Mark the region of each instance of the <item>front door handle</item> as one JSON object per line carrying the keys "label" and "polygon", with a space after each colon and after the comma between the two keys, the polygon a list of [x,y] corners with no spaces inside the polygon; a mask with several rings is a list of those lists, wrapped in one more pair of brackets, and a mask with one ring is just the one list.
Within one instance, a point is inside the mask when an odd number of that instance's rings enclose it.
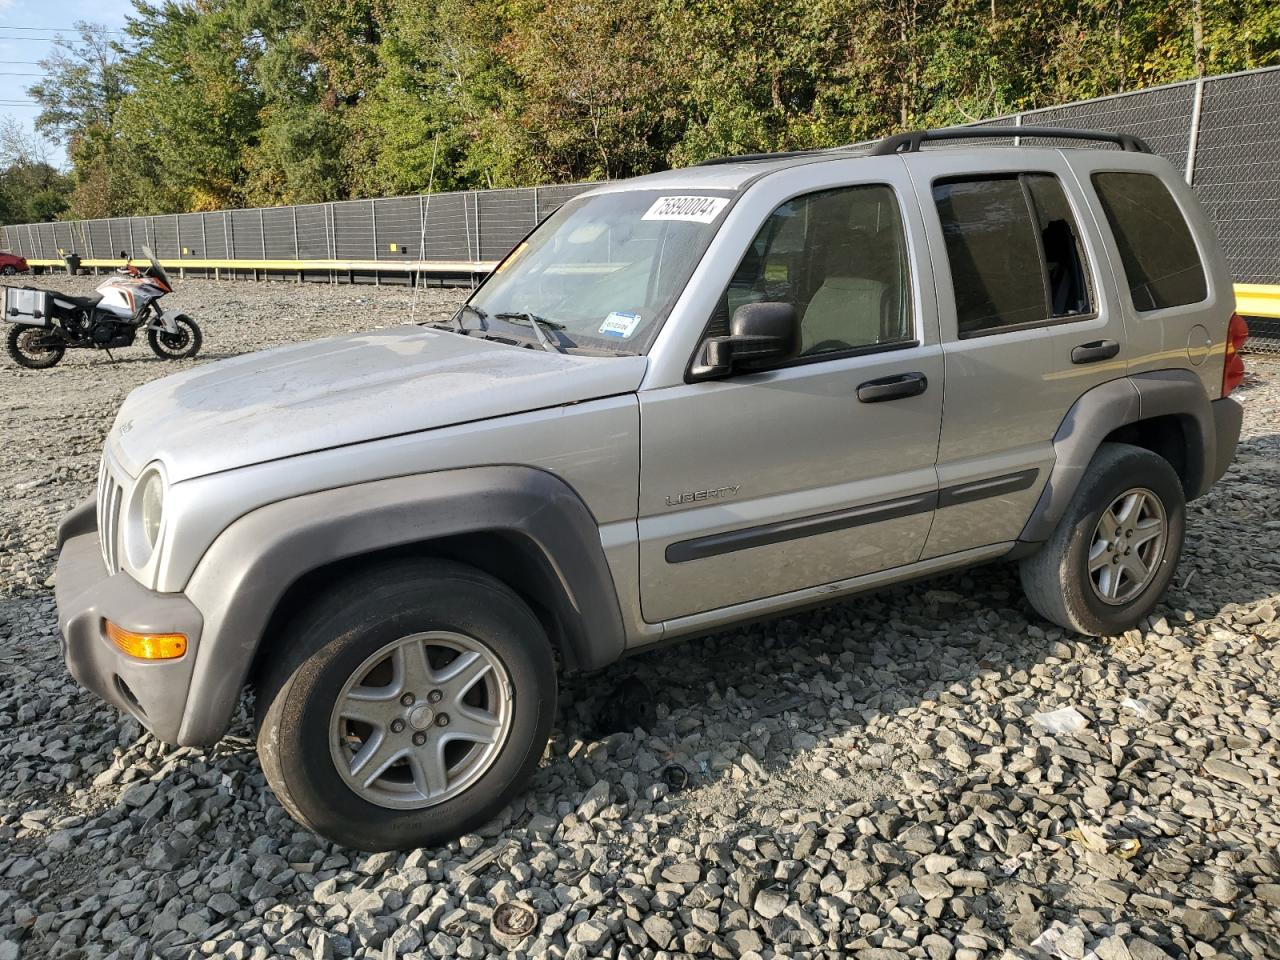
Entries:
{"label": "front door handle", "polygon": [[881,402],[920,395],[927,389],[927,378],[923,373],[911,372],[877,379],[865,382],[857,387],[857,397],[861,402],[868,403]]}
{"label": "front door handle", "polygon": [[1111,359],[1119,353],[1120,347],[1119,342],[1112,340],[1100,340],[1076,346],[1072,351],[1071,358],[1073,364],[1084,364]]}

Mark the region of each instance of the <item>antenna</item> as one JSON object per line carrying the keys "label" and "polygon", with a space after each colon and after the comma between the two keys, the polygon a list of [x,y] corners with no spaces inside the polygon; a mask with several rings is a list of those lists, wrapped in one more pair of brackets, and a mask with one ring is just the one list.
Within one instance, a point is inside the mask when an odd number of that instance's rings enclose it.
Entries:
{"label": "antenna", "polygon": [[421,284],[421,270],[425,248],[425,233],[431,196],[433,191],[434,177],[438,147],[439,133],[437,132],[434,138],[432,160],[429,177],[429,185],[422,217],[418,260],[414,275],[414,287],[411,300],[410,323],[414,322],[419,288]]}

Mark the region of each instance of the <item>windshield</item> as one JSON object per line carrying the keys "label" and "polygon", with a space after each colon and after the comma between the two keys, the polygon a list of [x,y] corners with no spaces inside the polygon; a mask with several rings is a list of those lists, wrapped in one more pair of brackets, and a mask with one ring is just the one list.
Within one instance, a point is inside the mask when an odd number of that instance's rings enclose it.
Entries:
{"label": "windshield", "polygon": [[149,246],[144,244],[142,247],[143,254],[147,257],[150,262],[153,275],[157,276],[164,282],[166,286],[172,287],[172,284],[166,272]]}
{"label": "windshield", "polygon": [[[476,316],[523,324],[511,329],[527,331],[530,316],[563,346],[641,354],[647,349],[716,231],[733,194],[726,191],[633,190],[577,198],[566,203],[509,254],[468,302]],[[474,327],[474,318],[459,316]]]}

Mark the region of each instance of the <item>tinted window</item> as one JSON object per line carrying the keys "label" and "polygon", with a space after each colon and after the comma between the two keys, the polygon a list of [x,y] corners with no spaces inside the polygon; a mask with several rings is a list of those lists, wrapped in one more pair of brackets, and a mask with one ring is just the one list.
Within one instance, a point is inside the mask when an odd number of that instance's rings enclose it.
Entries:
{"label": "tinted window", "polygon": [[1143,311],[1199,302],[1207,296],[1205,274],[1190,231],[1173,197],[1160,179],[1147,173],[1094,173],[1092,180],[1113,233],[1136,310]]}
{"label": "tinted window", "polygon": [[800,197],[779,206],[764,223],[733,276],[709,331],[713,336],[727,332],[729,316],[742,304],[767,301],[792,303],[800,319],[802,337],[801,356],[812,356],[910,340],[911,336],[909,280],[904,232],[893,189],[879,184],[828,190]]}
{"label": "tinted window", "polygon": [[946,181],[935,184],[933,192],[943,231],[956,300],[958,331],[962,337],[1005,328],[1026,326],[1090,312],[1091,304],[1077,227],[1057,178],[1046,174]]}

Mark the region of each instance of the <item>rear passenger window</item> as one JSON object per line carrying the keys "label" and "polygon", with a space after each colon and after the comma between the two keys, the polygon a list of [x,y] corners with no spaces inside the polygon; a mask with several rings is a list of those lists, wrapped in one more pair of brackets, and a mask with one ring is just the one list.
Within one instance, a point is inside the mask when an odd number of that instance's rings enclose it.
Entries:
{"label": "rear passenger window", "polygon": [[1026,174],[976,179],[947,180],[936,183],[933,192],[944,235],[956,301],[958,329],[961,337],[1030,326],[1092,312],[1086,271],[1076,223],[1057,178],[1047,174]]}
{"label": "rear passenger window", "polygon": [[1093,174],[1092,180],[1115,239],[1135,307],[1140,312],[1199,302],[1207,297],[1205,273],[1190,230],[1172,195],[1158,177],[1144,173],[1109,172]]}

